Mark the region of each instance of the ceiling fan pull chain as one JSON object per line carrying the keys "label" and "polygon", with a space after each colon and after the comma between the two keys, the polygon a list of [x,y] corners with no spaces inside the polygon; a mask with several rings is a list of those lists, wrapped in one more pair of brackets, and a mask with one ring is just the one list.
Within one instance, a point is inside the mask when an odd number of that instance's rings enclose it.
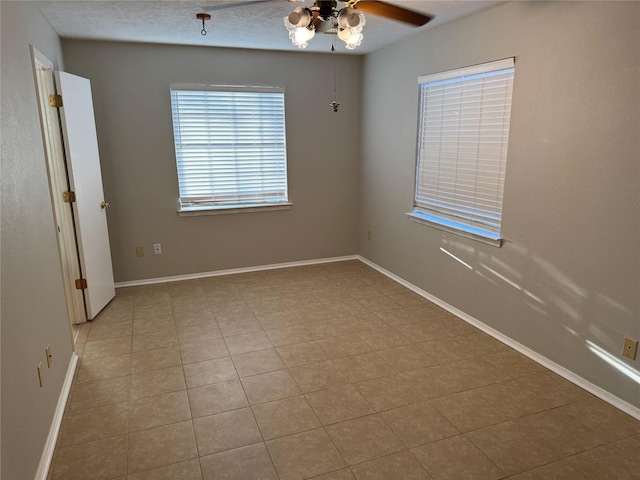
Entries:
{"label": "ceiling fan pull chain", "polygon": [[202,36],[206,36],[207,32],[205,28],[205,21],[210,19],[212,15],[205,13],[198,13],[195,18],[202,20],[202,28],[201,32],[200,32]]}

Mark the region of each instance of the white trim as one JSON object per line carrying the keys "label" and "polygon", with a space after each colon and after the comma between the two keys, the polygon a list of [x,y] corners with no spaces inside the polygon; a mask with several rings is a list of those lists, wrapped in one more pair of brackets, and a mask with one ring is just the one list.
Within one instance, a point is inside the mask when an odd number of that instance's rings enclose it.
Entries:
{"label": "white trim", "polygon": [[508,57],[503,59],[451,70],[418,76],[418,83],[421,84],[445,80],[451,79],[459,77],[468,76],[499,70],[510,68],[514,68],[515,64],[515,57]]}
{"label": "white trim", "polygon": [[221,207],[222,206],[192,207],[187,207],[178,211],[178,215],[181,217],[185,217],[211,215],[234,214],[239,213],[247,213],[267,211],[290,210],[294,204],[287,202],[286,203],[239,206],[238,205]]}
{"label": "white trim", "polygon": [[63,383],[58,402],[53,418],[49,433],[41,457],[34,480],[46,480],[48,475],[54,452],[57,439],[74,376],[78,360],[77,354],[73,352],[69,363],[65,379]]}
{"label": "white trim", "polygon": [[358,255],[358,259],[367,265],[430,301],[510,347],[557,374],[631,416],[640,420],[640,408],[634,406],[558,364],[500,332],[416,286],[362,256]]}
{"label": "white trim", "polygon": [[[407,217],[413,222],[435,228],[440,230],[484,243],[496,247],[501,247],[503,242],[503,238],[493,238],[477,233],[470,231],[472,227],[464,224],[460,224],[459,228],[446,225],[443,220],[441,224],[437,221],[438,217],[435,215],[431,215],[421,214],[415,211],[406,213]],[[431,220],[427,217],[434,218]],[[475,229],[479,231],[481,229]]]}
{"label": "white trim", "polygon": [[138,280],[123,282],[117,282],[115,285],[116,288],[147,285],[162,283],[188,280],[211,277],[229,275],[287,268],[345,261],[354,260],[362,260],[358,255],[350,255],[346,256],[336,257],[290,262],[277,264],[272,264],[223,270],[172,276]]}

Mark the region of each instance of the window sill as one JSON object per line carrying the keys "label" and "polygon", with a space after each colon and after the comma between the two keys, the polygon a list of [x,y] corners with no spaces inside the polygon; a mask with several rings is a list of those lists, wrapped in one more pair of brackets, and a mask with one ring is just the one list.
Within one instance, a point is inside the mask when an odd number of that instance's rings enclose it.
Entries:
{"label": "window sill", "polygon": [[192,207],[178,210],[178,215],[181,217],[186,217],[212,215],[234,214],[241,213],[247,213],[269,211],[288,210],[292,208],[293,204],[291,203],[277,203],[275,204],[270,204],[258,205],[213,207],[212,206]]}
{"label": "window sill", "polygon": [[406,214],[411,221],[432,227],[450,233],[468,238],[493,246],[498,247],[502,247],[503,239],[491,232],[457,223],[434,216],[414,211]]}

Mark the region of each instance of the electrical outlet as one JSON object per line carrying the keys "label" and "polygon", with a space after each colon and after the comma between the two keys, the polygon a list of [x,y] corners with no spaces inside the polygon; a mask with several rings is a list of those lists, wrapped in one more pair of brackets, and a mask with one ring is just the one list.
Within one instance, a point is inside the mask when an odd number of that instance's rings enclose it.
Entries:
{"label": "electrical outlet", "polygon": [[367,240],[370,241],[371,239],[371,231],[368,231],[367,234]]}
{"label": "electrical outlet", "polygon": [[161,255],[162,253],[162,251],[161,244],[158,243],[153,245],[154,251],[154,255]]}
{"label": "electrical outlet", "polygon": [[47,362],[48,369],[49,368],[51,368],[53,359],[52,351],[50,345],[47,345],[45,351]]}
{"label": "electrical outlet", "polygon": [[144,247],[142,246],[136,246],[136,253],[137,257],[144,257]]}
{"label": "electrical outlet", "polygon": [[623,355],[633,360],[635,360],[637,352],[638,346],[638,341],[630,338],[625,338],[623,350]]}

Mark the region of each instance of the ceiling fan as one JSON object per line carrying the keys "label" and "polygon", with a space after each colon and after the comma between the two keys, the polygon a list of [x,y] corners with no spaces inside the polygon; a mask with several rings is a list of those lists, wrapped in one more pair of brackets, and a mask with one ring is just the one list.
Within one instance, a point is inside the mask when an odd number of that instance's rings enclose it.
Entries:
{"label": "ceiling fan", "polygon": [[[308,45],[308,41],[317,33],[326,33],[335,34],[344,41],[347,49],[354,49],[359,45],[363,37],[362,32],[365,22],[364,12],[420,27],[430,21],[434,17],[415,11],[411,10],[380,0],[315,0],[312,6],[308,7],[299,6],[283,19],[292,43],[300,48],[304,48]],[[227,8],[245,6],[253,4],[279,2],[300,2],[305,0],[251,0],[243,2],[234,2],[205,8],[204,11],[213,11]],[[338,8],[339,3],[345,4],[343,8]]]}

